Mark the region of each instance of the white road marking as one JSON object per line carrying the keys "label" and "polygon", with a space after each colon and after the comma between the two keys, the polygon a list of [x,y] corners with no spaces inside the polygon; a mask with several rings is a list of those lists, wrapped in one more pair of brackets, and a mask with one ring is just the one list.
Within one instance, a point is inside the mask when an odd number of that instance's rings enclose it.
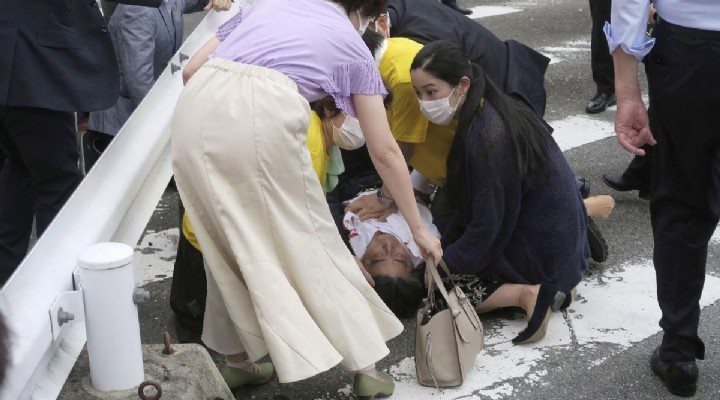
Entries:
{"label": "white road marking", "polygon": [[574,116],[561,120],[548,122],[554,128],[553,137],[563,152],[583,145],[614,136],[614,127],[612,123],[605,121],[583,116]]}
{"label": "white road marking", "polygon": [[[472,370],[463,385],[458,388],[439,390],[418,385],[415,374],[414,358],[408,357],[389,369],[396,382],[395,394],[391,399],[420,399],[449,400],[481,395],[494,399],[512,397],[515,390],[509,380],[520,379],[527,383],[536,383],[550,373],[543,366],[543,362],[553,351],[570,349],[574,343],[580,347],[577,351],[590,350],[602,344],[604,351],[602,359],[586,359],[587,368],[598,366],[614,355],[660,331],[658,324],[660,313],[656,299],[655,276],[651,261],[647,260],[637,264],[626,264],[612,272],[606,271],[601,278],[582,281],[578,287],[578,298],[567,311],[567,320],[561,312],[553,314],[546,337],[535,345],[515,346],[510,340],[525,327],[525,319],[508,320],[498,329],[487,329],[486,334],[486,347],[479,355]],[[720,298],[720,278],[708,276],[701,302],[702,308],[714,303]],[[343,398],[350,397],[348,386],[329,398]]]}
{"label": "white road marking", "polygon": [[585,40],[578,40],[574,41],[569,41],[560,46],[549,46],[539,49],[540,52],[551,60],[550,64],[556,64],[564,61],[568,58],[577,57],[576,53],[586,53],[588,58],[590,53],[590,42]]}
{"label": "white road marking", "polygon": [[164,231],[147,233],[135,250],[133,262],[136,284],[141,286],[151,282],[160,281],[172,277],[174,262],[176,257],[179,234],[179,228],[173,228]]}
{"label": "white road marking", "polygon": [[522,11],[522,9],[504,6],[475,6],[475,7],[468,8],[474,12],[467,16],[472,19],[477,19],[495,16],[508,14]]}

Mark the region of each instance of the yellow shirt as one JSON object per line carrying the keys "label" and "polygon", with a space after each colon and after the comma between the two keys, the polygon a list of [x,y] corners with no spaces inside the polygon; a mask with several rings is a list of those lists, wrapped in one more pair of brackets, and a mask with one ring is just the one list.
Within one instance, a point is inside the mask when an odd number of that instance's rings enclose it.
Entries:
{"label": "yellow shirt", "polygon": [[[307,144],[312,160],[313,168],[317,175],[321,185],[325,185],[327,177],[327,171],[330,159],[326,151],[325,140],[322,129],[322,121],[315,111],[312,111],[308,131]],[[182,233],[191,245],[201,252],[201,249],[186,213],[184,213],[182,223]]]}
{"label": "yellow shirt", "polygon": [[326,146],[325,139],[322,128],[322,120],[315,111],[312,111],[308,131],[307,142],[307,146],[310,152],[313,167],[319,180],[321,185],[324,186],[327,178],[327,171],[330,158],[326,150]]}
{"label": "yellow shirt", "polygon": [[416,42],[406,38],[389,38],[386,42],[386,47],[379,63],[379,69],[382,77],[392,95],[392,99],[387,112],[391,130],[395,139],[399,142],[411,143],[416,144],[414,154],[411,160],[410,165],[436,184],[443,185],[446,179],[446,159],[449,152],[457,125],[455,121],[448,126],[441,126],[430,123],[420,111],[418,99],[412,84],[410,73],[410,66],[415,56],[423,46]]}

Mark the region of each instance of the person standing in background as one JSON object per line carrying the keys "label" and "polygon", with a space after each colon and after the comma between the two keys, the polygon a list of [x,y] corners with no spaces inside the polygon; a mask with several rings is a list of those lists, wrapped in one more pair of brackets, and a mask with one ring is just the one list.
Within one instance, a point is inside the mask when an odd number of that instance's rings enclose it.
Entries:
{"label": "person standing in background", "polygon": [[[703,290],[709,241],[720,219],[720,200],[718,196],[720,137],[720,75],[720,2],[699,0],[658,0],[654,2],[659,18],[651,39],[645,35],[649,9],[649,0],[614,1],[612,9],[612,25],[606,25],[605,30],[615,64],[615,85],[618,103],[614,126],[618,140],[625,149],[636,155],[644,155],[643,145],[654,145],[653,153],[650,210],[654,241],[654,264],[656,272],[658,301],[662,314],[660,325],[663,330],[663,339],[650,358],[651,369],[665,384],[671,393],[682,396],[692,396],[696,393],[699,370],[695,360],[705,358],[705,345],[698,335],[700,312],[699,302]],[[638,79],[638,62],[644,58],[648,81],[649,109],[643,104]]]}
{"label": "person standing in background", "polygon": [[82,136],[85,171],[88,172],[149,91],[183,43],[183,15],[212,8],[219,12],[230,9],[231,0],[165,0],[158,8],[121,4],[116,7],[112,16],[109,20],[108,27],[117,55],[117,60],[120,71],[120,94],[115,104],[107,109],[90,113],[87,132]]}
{"label": "person standing in background", "polygon": [[602,112],[616,103],[615,96],[613,62],[612,58],[608,51],[607,42],[602,29],[606,21],[610,21],[612,0],[589,0],[592,21],[591,36],[591,64],[593,80],[596,87],[596,93],[587,104],[585,110],[587,113],[594,114]]}
{"label": "person standing in background", "polygon": [[38,235],[42,234],[81,180],[81,174],[78,165],[75,112],[100,110],[111,106],[118,97],[119,87],[118,69],[109,32],[96,1],[38,0],[34,1],[15,1],[0,13],[0,151],[6,159],[0,174],[0,284],[5,284],[27,253],[34,218]]}

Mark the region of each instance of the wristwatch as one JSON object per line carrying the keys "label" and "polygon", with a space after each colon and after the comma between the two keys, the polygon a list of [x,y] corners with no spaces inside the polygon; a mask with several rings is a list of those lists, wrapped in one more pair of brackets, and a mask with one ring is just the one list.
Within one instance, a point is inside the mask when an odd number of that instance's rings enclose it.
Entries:
{"label": "wristwatch", "polygon": [[385,205],[393,204],[394,200],[394,199],[385,195],[381,187],[376,191],[376,195],[377,197],[379,202]]}

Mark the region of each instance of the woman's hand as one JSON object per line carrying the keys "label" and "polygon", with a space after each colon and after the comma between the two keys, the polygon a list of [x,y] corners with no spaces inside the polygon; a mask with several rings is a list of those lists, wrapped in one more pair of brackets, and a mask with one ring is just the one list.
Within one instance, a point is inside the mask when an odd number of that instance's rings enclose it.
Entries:
{"label": "woman's hand", "polygon": [[210,0],[206,6],[204,7],[204,11],[209,11],[207,10],[213,9],[216,11],[226,11],[230,9],[232,4],[231,0]]}
{"label": "woman's hand", "polygon": [[413,238],[416,243],[421,249],[422,257],[427,260],[428,256],[432,255],[436,267],[442,257],[443,253],[439,239],[430,233],[428,229],[424,227],[413,233]]}
{"label": "woman's hand", "polygon": [[351,212],[357,215],[360,219],[362,221],[369,219],[377,219],[382,221],[386,220],[388,216],[397,211],[397,207],[393,201],[388,204],[383,203],[374,195],[366,195],[360,197],[351,203],[345,208],[345,212]]}

